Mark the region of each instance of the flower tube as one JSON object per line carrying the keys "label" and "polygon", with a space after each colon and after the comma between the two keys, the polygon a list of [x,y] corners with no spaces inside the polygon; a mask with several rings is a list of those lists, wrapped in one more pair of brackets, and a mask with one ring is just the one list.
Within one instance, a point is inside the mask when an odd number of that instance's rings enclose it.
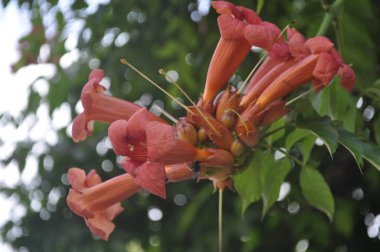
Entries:
{"label": "flower tube", "polygon": [[81,113],[74,119],[72,129],[72,136],[74,141],[77,142],[84,140],[88,136],[92,134],[93,128],[93,121],[95,120],[108,123],[111,123],[116,120],[121,119],[128,119],[141,107],[136,104],[120,99],[104,94],[105,88],[98,83],[104,78],[104,72],[100,69],[94,69],[89,76],[88,81],[82,89],[81,98],[82,104],[84,108],[84,112]]}

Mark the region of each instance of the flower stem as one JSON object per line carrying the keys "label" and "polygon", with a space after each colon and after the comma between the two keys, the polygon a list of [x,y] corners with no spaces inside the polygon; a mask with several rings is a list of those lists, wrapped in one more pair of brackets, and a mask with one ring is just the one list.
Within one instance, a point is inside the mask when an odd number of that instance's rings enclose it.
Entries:
{"label": "flower stem", "polygon": [[264,133],[266,134],[262,136],[261,139],[263,139],[271,135],[272,135],[277,132],[287,127],[288,126],[290,125],[288,124],[281,126],[273,130],[266,133]]}
{"label": "flower stem", "polygon": [[222,252],[222,243],[223,239],[222,234],[222,214],[223,196],[223,189],[219,189],[219,198],[218,215],[219,233],[219,247],[218,251],[221,252]]}
{"label": "flower stem", "polygon": [[260,145],[268,149],[274,153],[275,151],[279,151],[281,153],[285,155],[285,157],[291,160],[295,163],[301,166],[302,168],[304,165],[304,163],[302,161],[295,157],[291,155],[286,151],[285,151],[282,149],[273,147],[273,146],[263,143]]}
{"label": "flower stem", "polygon": [[339,11],[345,0],[336,0],[330,7],[327,12],[326,12],[323,20],[317,33],[317,36],[325,34],[328,28],[331,24],[333,20],[334,19],[336,18],[339,12]]}

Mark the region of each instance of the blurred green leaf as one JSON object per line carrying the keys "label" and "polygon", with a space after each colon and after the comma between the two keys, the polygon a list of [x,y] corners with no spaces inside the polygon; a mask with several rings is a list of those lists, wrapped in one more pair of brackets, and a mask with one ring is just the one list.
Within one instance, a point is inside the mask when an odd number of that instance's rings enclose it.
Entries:
{"label": "blurred green leaf", "polygon": [[323,177],[319,172],[319,171],[313,168],[309,167],[305,167],[301,170],[300,179],[300,183],[302,190],[304,196],[309,203],[320,210],[326,214],[330,221],[334,220],[333,219],[334,213],[334,201],[333,196],[328,185]]}

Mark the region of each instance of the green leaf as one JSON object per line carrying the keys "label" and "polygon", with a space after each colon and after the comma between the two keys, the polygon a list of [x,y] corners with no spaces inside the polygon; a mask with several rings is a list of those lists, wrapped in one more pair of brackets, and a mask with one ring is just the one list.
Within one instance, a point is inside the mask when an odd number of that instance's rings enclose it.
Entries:
{"label": "green leaf", "polygon": [[331,120],[328,116],[317,118],[307,118],[305,119],[301,116],[297,118],[296,123],[297,127],[308,130],[323,141],[329,152],[331,157],[337,148],[339,143],[338,137],[338,133]]}
{"label": "green leaf", "polygon": [[242,211],[243,215],[245,211],[249,205],[259,200],[261,196],[262,188],[260,177],[260,168],[262,165],[265,158],[265,154],[261,151],[257,150],[254,154],[255,155],[248,167],[239,173],[233,176],[234,186],[235,189],[241,197],[243,202]]}
{"label": "green leaf", "polygon": [[285,146],[286,150],[290,150],[291,147],[298,142],[309,135],[310,134],[307,130],[301,129],[296,128],[295,130],[288,134],[287,138],[286,139]]}
{"label": "green leaf", "polygon": [[358,137],[354,134],[350,132],[349,132],[342,128],[338,128],[337,130],[339,135],[339,141],[352,155],[355,159],[356,162],[360,169],[362,167],[363,163],[363,157],[362,159],[363,154],[363,150],[362,143]]}
{"label": "green leaf", "polygon": [[308,131],[304,129],[297,128],[287,136],[285,146],[286,150],[290,150],[292,146],[298,142],[301,142],[301,149],[303,161],[303,163],[307,163],[309,159],[311,151],[315,145],[315,139],[317,138]]}
{"label": "green leaf", "polygon": [[[276,121],[268,128],[267,132],[269,132],[276,131],[276,132],[268,136],[266,139],[269,145],[270,145],[283,137],[285,133],[285,128],[282,128],[285,126],[286,120],[285,122],[285,117],[282,118]],[[278,130],[279,129],[281,130]]]}
{"label": "green leaf", "polygon": [[304,196],[309,203],[320,210],[326,214],[330,221],[334,220],[333,219],[334,213],[334,200],[332,194],[328,185],[323,177],[317,169],[306,167],[302,169],[300,176],[300,183]]}
{"label": "green leaf", "polygon": [[301,150],[303,158],[303,163],[306,164],[309,160],[310,154],[315,145],[316,137],[312,135],[310,135],[310,136],[304,139],[301,144]]}
{"label": "green leaf", "polygon": [[[315,109],[320,116],[328,116],[334,120],[342,121],[344,128],[345,128],[351,131],[355,131],[355,120],[357,111],[354,100],[351,95],[347,92],[339,82],[339,78],[335,78],[327,87],[317,94],[310,94],[310,98]],[[347,116],[348,113],[351,116]]]}
{"label": "green leaf", "polygon": [[263,166],[266,170],[266,172],[262,172],[262,179],[263,189],[262,193],[263,203],[262,218],[263,218],[272,205],[275,203],[278,198],[280,190],[281,185],[289,172],[290,172],[292,166],[290,161],[288,159],[284,158],[275,162],[273,155],[268,155],[267,161]]}
{"label": "green leaf", "polygon": [[363,141],[362,145],[363,149],[363,157],[369,162],[377,169],[380,171],[380,149],[379,147],[369,143],[364,143]]}

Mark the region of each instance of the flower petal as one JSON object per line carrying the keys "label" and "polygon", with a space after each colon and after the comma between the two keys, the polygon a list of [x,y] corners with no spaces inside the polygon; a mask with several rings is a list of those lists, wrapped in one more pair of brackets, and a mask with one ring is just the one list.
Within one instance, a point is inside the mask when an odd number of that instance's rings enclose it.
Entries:
{"label": "flower petal", "polygon": [[341,78],[340,82],[347,91],[351,91],[355,83],[356,78],[355,73],[351,67],[346,64],[343,64],[343,66],[341,70],[339,72],[339,76],[340,74]]}
{"label": "flower petal", "polygon": [[134,160],[130,159],[129,157],[125,157],[120,163],[120,164],[126,172],[130,174],[131,176],[135,177],[136,175],[136,169],[144,163],[146,161]]}
{"label": "flower petal", "polygon": [[84,112],[82,112],[73,120],[72,129],[72,137],[74,141],[75,142],[79,142],[85,140],[87,137],[88,136],[92,134],[93,130],[93,121],[87,121],[86,116]]}
{"label": "flower petal", "polygon": [[188,143],[175,138],[175,128],[169,125],[158,122],[150,122],[147,126],[147,137],[148,159],[154,162],[162,162],[166,164],[172,164],[189,162],[195,159],[196,153],[196,148]]}
{"label": "flower petal", "polygon": [[130,140],[129,142],[128,135],[128,121],[124,120],[117,120],[111,124],[108,130],[108,133],[110,141],[112,145],[113,149],[117,155],[127,155],[130,153],[129,146]]}
{"label": "flower petal", "polygon": [[140,109],[132,115],[128,121],[128,133],[131,137],[132,138],[138,141],[145,141],[146,137],[146,128],[149,122],[154,121],[155,121],[163,123],[167,123],[166,122],[152,113],[148,111],[145,107],[143,107]]}
{"label": "flower petal", "polygon": [[165,199],[166,197],[165,181],[166,175],[163,163],[153,162],[146,162],[136,170],[136,175],[135,182],[139,185],[147,190],[153,194]]}
{"label": "flower petal", "polygon": [[98,92],[103,93],[105,89],[104,87],[99,84],[99,82],[103,79],[104,75],[104,71],[101,69],[94,69],[90,74],[88,80],[88,81],[83,88],[81,94],[81,98],[82,104],[86,112],[87,111],[91,109],[91,107],[92,99],[90,95],[91,92]]}
{"label": "flower petal", "polygon": [[86,187],[92,187],[101,183],[102,183],[101,177],[98,175],[95,169],[92,169],[87,175],[85,179],[85,183],[84,183]]}
{"label": "flower petal", "polygon": [[324,85],[327,86],[337,73],[339,69],[339,64],[334,58],[331,54],[322,52],[319,56],[317,62],[313,71],[313,76]]}
{"label": "flower petal", "polygon": [[195,175],[191,168],[186,164],[185,163],[181,164],[165,165],[165,170],[168,181],[169,182],[179,182],[181,181],[195,178]]}
{"label": "flower petal", "polygon": [[242,13],[237,9],[235,5],[229,2],[225,1],[212,1],[211,3],[212,7],[216,10],[216,12],[220,14],[224,14],[233,15],[240,19],[242,19]]}
{"label": "flower petal", "polygon": [[70,185],[71,183],[72,188],[78,191],[81,191],[86,188],[85,182],[86,178],[86,174],[85,174],[84,170],[74,167],[75,168],[70,168],[68,172],[68,178]]}
{"label": "flower petal", "polygon": [[323,52],[329,52],[333,49],[334,45],[329,39],[323,36],[319,36],[308,39],[305,43],[305,44],[310,50],[313,54],[317,54]]}
{"label": "flower petal", "polygon": [[271,58],[283,61],[287,60],[291,58],[291,54],[290,53],[288,44],[287,44],[283,42],[274,43],[271,49],[268,53]]}
{"label": "flower petal", "polygon": [[274,43],[279,39],[279,42],[282,38],[278,36],[280,35],[281,31],[277,26],[272,23],[263,21],[259,24],[253,25],[247,25],[245,29],[245,38],[249,41],[251,45],[259,47],[265,49],[266,51],[270,51],[271,50]]}
{"label": "flower petal", "polygon": [[85,220],[86,224],[92,233],[97,237],[98,237],[103,240],[108,240],[109,236],[113,231],[115,227],[115,224],[103,217],[102,219],[101,213],[97,213],[96,217],[90,218],[86,218]]}
{"label": "flower petal", "polygon": [[212,167],[223,168],[228,168],[232,167],[235,161],[235,159],[231,152],[221,149],[210,148],[206,148],[207,151],[212,153],[213,154],[209,156],[205,162],[203,162],[204,164]]}
{"label": "flower petal", "polygon": [[292,56],[298,60],[303,58],[309,55],[310,51],[305,45],[306,40],[305,39],[303,35],[295,29],[293,28],[288,28],[287,31],[288,42],[289,50]]}

